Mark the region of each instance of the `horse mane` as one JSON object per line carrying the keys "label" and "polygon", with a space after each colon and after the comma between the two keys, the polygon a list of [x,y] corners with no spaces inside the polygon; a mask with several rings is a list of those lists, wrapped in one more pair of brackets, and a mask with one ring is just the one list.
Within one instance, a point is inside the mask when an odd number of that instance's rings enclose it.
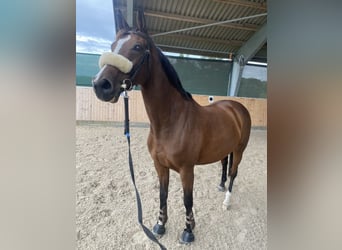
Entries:
{"label": "horse mane", "polygon": [[149,49],[151,45],[156,48],[156,50],[158,54],[159,60],[166,75],[172,86],[176,88],[185,100],[193,100],[192,95],[184,89],[182,85],[178,75],[176,71],[168,59],[162,52],[160,48],[155,45],[152,39],[148,35],[143,32],[142,32],[137,29],[131,29],[127,31],[126,30],[126,34],[131,32],[147,40],[149,45]]}
{"label": "horse mane", "polygon": [[157,48],[159,59],[163,69],[168,79],[172,85],[174,87],[175,87],[184,98],[186,100],[191,100],[193,99],[191,94],[184,89],[182,85],[178,75],[176,71],[168,59],[162,52],[159,48]]}

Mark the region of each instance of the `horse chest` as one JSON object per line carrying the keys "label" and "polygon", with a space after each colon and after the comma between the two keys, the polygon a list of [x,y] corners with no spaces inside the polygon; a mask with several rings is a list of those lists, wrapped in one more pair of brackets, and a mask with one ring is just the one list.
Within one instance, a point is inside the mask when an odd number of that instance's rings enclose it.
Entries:
{"label": "horse chest", "polygon": [[178,168],[185,164],[188,164],[188,159],[185,160],[183,156],[184,154],[184,149],[180,145],[176,145],[168,143],[158,142],[154,140],[150,140],[149,145],[150,153],[154,161],[156,161],[163,166],[171,168],[177,171]]}

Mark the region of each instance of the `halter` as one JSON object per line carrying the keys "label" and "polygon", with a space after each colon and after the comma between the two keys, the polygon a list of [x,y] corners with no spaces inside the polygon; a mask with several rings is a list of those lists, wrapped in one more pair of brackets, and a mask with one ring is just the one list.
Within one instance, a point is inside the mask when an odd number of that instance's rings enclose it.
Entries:
{"label": "halter", "polygon": [[119,54],[116,54],[111,52],[107,52],[103,53],[99,59],[99,66],[101,70],[105,65],[110,65],[117,68],[118,69],[122,72],[126,74],[129,74],[129,78],[127,78],[122,81],[121,88],[125,90],[125,91],[129,91],[133,89],[134,83],[133,85],[133,81],[141,69],[144,64],[146,60],[148,60],[150,54],[150,50],[147,49],[137,65],[133,65],[133,63],[125,57]]}
{"label": "halter", "polygon": [[131,76],[128,78],[123,80],[121,86],[125,91],[129,91],[132,90],[134,85],[137,85],[133,83],[133,82],[136,76],[140,71],[146,60],[148,60],[150,54],[150,50],[146,50],[139,63],[132,68],[129,74]]}

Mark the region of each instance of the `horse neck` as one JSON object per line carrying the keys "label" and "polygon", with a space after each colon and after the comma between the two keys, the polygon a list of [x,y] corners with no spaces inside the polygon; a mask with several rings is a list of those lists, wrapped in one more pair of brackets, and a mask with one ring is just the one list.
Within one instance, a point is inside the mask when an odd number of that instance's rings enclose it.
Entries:
{"label": "horse neck", "polygon": [[[181,113],[185,111],[190,102],[185,100],[175,87],[172,86],[168,78],[164,72],[162,67],[159,63],[151,64],[150,75],[149,81],[142,85],[142,93],[145,106],[147,113],[151,123],[151,128],[154,132],[158,133],[160,130],[172,127],[173,126]],[[155,57],[153,62],[158,62]]]}

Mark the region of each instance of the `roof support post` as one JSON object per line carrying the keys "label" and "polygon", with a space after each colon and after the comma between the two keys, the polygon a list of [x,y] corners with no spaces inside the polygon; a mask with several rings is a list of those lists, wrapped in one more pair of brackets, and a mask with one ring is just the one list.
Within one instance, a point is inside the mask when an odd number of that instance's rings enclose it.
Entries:
{"label": "roof support post", "polygon": [[227,96],[237,96],[240,85],[241,78],[243,70],[245,64],[243,55],[240,55],[239,58],[234,58],[231,73],[229,79],[229,87],[228,91]]}
{"label": "roof support post", "polygon": [[267,22],[239,49],[239,50],[235,56],[233,62],[231,73],[229,79],[227,95],[230,96],[237,96],[239,90],[242,74],[244,67],[249,60],[255,55],[266,42],[266,38]]}
{"label": "roof support post", "polygon": [[135,1],[131,0],[127,0],[127,15],[126,19],[127,23],[130,27],[133,27],[133,2]]}

